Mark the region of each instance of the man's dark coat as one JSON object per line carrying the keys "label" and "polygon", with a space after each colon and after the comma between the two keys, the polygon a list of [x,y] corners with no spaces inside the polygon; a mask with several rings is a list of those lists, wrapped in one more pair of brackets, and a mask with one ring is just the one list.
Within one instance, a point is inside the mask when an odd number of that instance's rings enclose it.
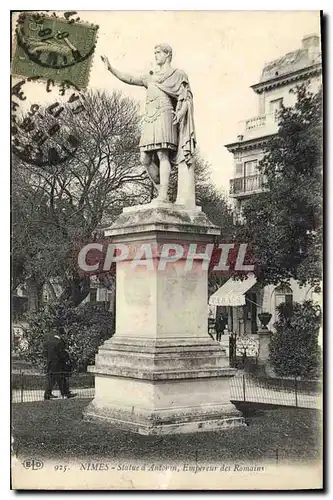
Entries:
{"label": "man's dark coat", "polygon": [[44,350],[46,361],[47,367],[47,371],[52,372],[65,372],[70,371],[69,360],[69,356],[64,342],[59,336],[55,335],[49,335],[45,341],[44,346]]}

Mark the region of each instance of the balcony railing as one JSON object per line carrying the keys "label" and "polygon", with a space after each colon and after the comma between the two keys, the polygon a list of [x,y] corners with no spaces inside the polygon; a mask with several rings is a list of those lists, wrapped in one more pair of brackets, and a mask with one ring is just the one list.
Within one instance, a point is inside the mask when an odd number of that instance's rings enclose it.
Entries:
{"label": "balcony railing", "polygon": [[243,121],[239,122],[238,127],[238,135],[242,136],[242,139],[245,140],[267,135],[273,134],[277,133],[278,129],[278,112],[273,113],[268,113],[264,115],[256,116]]}
{"label": "balcony railing", "polygon": [[250,130],[256,128],[267,126],[267,125],[277,123],[279,115],[278,111],[271,113],[269,113],[264,115],[253,117],[247,120],[245,120],[245,130]]}
{"label": "balcony railing", "polygon": [[245,130],[250,130],[256,128],[261,127],[266,125],[266,121],[267,119],[266,115],[262,115],[264,116],[257,116],[252,118],[245,121]]}
{"label": "balcony railing", "polygon": [[245,195],[250,194],[254,192],[262,191],[264,188],[264,175],[259,174],[249,176],[236,178],[230,180],[230,195]]}

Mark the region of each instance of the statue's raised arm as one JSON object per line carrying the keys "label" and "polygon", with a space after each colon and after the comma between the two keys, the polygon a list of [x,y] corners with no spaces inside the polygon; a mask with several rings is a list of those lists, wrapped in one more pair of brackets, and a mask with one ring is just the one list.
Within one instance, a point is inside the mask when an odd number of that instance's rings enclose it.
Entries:
{"label": "statue's raised arm", "polygon": [[142,77],[138,76],[130,75],[131,74],[121,72],[112,66],[111,65],[107,57],[105,56],[101,56],[101,58],[107,69],[109,71],[116,77],[123,82],[128,84],[140,86],[144,86],[144,81],[143,83]]}

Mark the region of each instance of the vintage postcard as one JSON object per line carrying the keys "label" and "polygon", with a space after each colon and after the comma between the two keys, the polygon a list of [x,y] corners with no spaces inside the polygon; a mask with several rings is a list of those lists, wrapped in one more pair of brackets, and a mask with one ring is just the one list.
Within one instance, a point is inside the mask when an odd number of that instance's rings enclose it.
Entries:
{"label": "vintage postcard", "polygon": [[97,11],[85,11],[12,11],[11,94],[12,252],[11,401],[12,410],[11,459],[12,489],[19,490],[317,490],[323,489],[322,308],[322,264],[323,86],[322,71],[323,25],[320,11]]}

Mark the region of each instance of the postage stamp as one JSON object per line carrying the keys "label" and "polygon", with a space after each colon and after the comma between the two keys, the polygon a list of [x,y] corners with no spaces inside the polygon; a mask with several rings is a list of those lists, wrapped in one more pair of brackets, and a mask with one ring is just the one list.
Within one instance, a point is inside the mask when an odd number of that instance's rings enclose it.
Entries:
{"label": "postage stamp", "polygon": [[22,13],[17,21],[15,41],[16,45],[12,65],[12,74],[21,76],[30,77],[38,76],[45,79],[52,79],[58,82],[65,81],[70,81],[80,88],[85,88],[89,80],[89,75],[97,38],[98,26],[71,19],[68,13],[65,19],[40,13]]}

